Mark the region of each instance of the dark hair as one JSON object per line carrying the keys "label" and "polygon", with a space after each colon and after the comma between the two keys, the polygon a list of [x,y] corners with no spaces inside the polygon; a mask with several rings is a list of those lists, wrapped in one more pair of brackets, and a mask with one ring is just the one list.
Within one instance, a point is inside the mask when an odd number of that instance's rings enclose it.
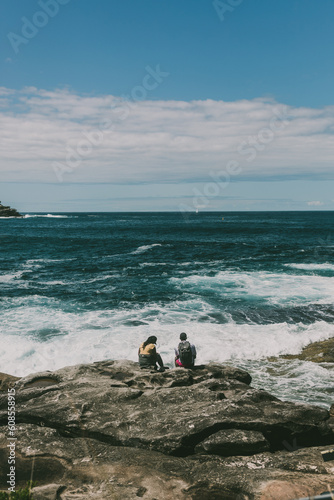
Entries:
{"label": "dark hair", "polygon": [[144,343],[144,348],[149,344],[155,344],[157,341],[157,337],[153,336],[149,336],[151,337],[148,337],[146,341]]}
{"label": "dark hair", "polygon": [[184,332],[183,331],[180,335],[180,340],[186,340],[187,338],[187,334]]}

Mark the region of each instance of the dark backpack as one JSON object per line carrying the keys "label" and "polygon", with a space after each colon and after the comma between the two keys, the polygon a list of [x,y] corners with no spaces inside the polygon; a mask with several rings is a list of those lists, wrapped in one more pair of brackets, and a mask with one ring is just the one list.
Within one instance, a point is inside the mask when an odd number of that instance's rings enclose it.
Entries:
{"label": "dark backpack", "polygon": [[184,341],[179,343],[178,349],[179,353],[179,358],[183,366],[188,366],[192,365],[193,361],[193,359],[191,347],[190,343],[188,341]]}

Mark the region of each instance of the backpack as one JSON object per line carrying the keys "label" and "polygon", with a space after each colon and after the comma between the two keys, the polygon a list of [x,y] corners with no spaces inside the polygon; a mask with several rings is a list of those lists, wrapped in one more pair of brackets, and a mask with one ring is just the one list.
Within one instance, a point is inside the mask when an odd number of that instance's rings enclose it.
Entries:
{"label": "backpack", "polygon": [[193,359],[191,347],[190,343],[188,341],[184,341],[179,343],[178,349],[179,353],[179,358],[183,366],[192,365],[193,361]]}

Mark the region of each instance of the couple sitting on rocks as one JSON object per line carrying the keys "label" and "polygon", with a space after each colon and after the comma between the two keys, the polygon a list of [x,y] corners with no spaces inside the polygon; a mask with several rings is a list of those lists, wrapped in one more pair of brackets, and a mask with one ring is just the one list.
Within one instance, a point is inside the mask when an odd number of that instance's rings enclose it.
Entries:
{"label": "couple sitting on rocks", "polygon": [[[158,371],[164,371],[167,367],[164,366],[161,356],[156,350],[157,337],[151,335],[146,341],[141,344],[138,354],[139,356],[139,363],[141,368],[149,368],[158,369]],[[180,335],[180,342],[175,350],[175,367],[193,368],[196,357],[196,347],[187,340],[187,334],[183,332]],[[158,364],[159,368],[156,368]]]}

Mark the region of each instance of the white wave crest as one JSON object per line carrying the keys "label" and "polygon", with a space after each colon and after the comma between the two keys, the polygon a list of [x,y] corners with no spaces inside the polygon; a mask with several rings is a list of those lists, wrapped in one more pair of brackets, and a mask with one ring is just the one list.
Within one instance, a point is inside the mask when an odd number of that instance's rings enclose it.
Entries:
{"label": "white wave crest", "polygon": [[311,271],[334,271],[334,264],[326,263],[319,264],[311,263],[303,263],[297,264],[291,263],[293,264],[285,264],[286,267],[290,267],[291,268],[304,270]]}
{"label": "white wave crest", "polygon": [[24,218],[68,218],[70,217],[66,215],[62,215],[46,214],[26,214],[25,213]]}
{"label": "white wave crest", "polygon": [[[2,348],[0,352],[0,362],[4,372],[21,375],[37,371],[52,370],[68,365],[92,362],[104,359],[128,359],[137,360],[138,347],[143,340],[152,335],[158,336],[158,348],[165,362],[172,366],[173,362],[173,348],[178,344],[180,332],[185,331],[198,350],[198,363],[206,363],[210,361],[239,363],[238,359],[250,369],[253,362],[262,360],[267,356],[276,356],[289,353],[296,354],[306,345],[311,342],[325,339],[334,336],[334,325],[319,321],[311,325],[279,323],[267,325],[237,324],[231,320],[224,324],[194,322],[194,315],[201,307],[203,312],[211,307],[199,300],[186,303],[179,302],[165,306],[157,304],[148,305],[142,309],[125,311],[119,310],[111,311],[101,310],[85,312],[71,312],[63,311],[56,300],[25,300],[17,299],[16,307],[2,310],[0,314],[0,336]],[[44,338],[45,331],[52,333]]]}
{"label": "white wave crest", "polygon": [[151,249],[157,246],[162,246],[161,244],[155,243],[157,244],[146,245],[138,247],[138,248],[129,254],[133,255],[140,254],[146,252],[146,251]]}
{"label": "white wave crest", "polygon": [[0,283],[9,283],[15,280],[16,280],[20,279],[23,273],[23,271],[19,271],[17,272],[0,275]]}

